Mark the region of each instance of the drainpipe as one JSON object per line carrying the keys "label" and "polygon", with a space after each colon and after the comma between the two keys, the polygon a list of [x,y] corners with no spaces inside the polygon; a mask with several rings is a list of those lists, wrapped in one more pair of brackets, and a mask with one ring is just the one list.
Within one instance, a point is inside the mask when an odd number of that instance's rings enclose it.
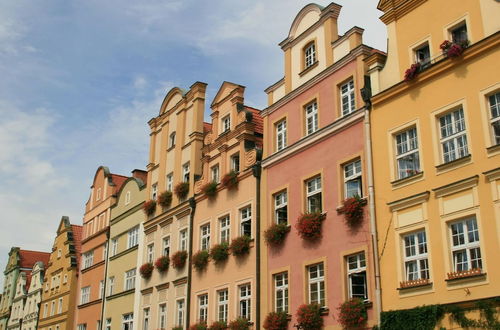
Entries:
{"label": "drainpipe", "polygon": [[190,318],[191,290],[192,272],[191,261],[192,257],[193,239],[193,230],[194,216],[196,208],[196,202],[194,197],[189,198],[189,205],[191,209],[190,215],[189,238],[188,261],[187,291],[186,304],[186,329],[189,329],[190,325]]}
{"label": "drainpipe", "polygon": [[109,226],[106,232],[106,240],[105,247],[106,251],[105,256],[105,265],[104,278],[104,282],[102,296],[102,304],[100,320],[100,328],[96,330],[102,330],[105,310],[106,292],[107,278],[108,272],[107,274],[108,269],[109,251],[110,228]]}
{"label": "drainpipe", "polygon": [[260,233],[260,210],[261,196],[260,192],[261,180],[261,172],[262,170],[260,161],[258,161],[253,165],[252,170],[253,175],[256,179],[256,237],[255,241],[256,255],[256,318],[254,329],[260,329],[261,313],[260,306],[261,294],[260,290],[261,284],[260,274],[261,270],[260,263],[260,242],[261,238]]}

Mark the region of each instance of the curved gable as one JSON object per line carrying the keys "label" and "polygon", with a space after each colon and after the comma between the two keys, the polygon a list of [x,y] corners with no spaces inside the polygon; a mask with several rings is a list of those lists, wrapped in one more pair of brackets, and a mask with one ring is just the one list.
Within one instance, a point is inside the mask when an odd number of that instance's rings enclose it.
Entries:
{"label": "curved gable", "polygon": [[123,184],[117,194],[117,205],[125,203],[124,202],[124,200],[126,196],[126,192],[129,191],[138,191],[143,190],[146,186],[144,182],[141,179],[133,177],[129,177]]}
{"label": "curved gable", "polygon": [[184,98],[185,94],[183,90],[178,87],[174,87],[167,93],[164,99],[160,108],[160,112],[159,114],[161,115],[174,107]]}
{"label": "curved gable", "polygon": [[313,3],[307,5],[298,13],[293,22],[290,29],[288,37],[291,40],[298,36],[306,30],[320,19],[321,12],[323,8],[317,4]]}

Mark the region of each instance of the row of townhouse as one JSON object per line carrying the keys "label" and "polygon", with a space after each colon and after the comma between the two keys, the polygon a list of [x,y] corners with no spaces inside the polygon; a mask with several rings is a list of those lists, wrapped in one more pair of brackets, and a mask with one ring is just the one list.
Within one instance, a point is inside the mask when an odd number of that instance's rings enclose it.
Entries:
{"label": "row of townhouse", "polygon": [[[384,329],[419,328],[423,317],[430,328],[489,327],[499,326],[500,266],[495,262],[500,246],[500,92],[499,31],[500,4],[493,0],[454,2],[450,0],[379,0],[378,7],[388,31],[388,54],[364,45],[362,28],[354,27],[339,36],[337,22],[342,6],[309,4],[297,14],[285,39],[279,44],[284,54],[284,77],[266,89],[269,105],[261,111],[245,105],[244,86],[224,81],[210,104],[211,123],[204,122],[207,84],[197,81],[187,91],[176,87],[167,92],[157,116],[150,120],[150,150],[146,171],[134,170],[130,177],[113,174],[105,167],[97,168],[81,226],[71,225],[66,217],[62,217],[40,288],[38,328],[46,330],[141,329],[220,329],[229,324],[231,329],[334,329],[379,326]],[[18,320],[25,292],[13,295],[13,285],[24,286],[23,276],[11,276],[11,263],[1,304],[0,321]],[[9,321],[0,330],[20,328]],[[343,315],[351,300],[358,304]]]}

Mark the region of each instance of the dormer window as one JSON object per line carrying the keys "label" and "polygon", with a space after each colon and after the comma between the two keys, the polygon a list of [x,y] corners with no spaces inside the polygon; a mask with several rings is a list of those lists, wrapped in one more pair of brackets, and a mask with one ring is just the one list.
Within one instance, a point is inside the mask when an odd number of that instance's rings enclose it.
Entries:
{"label": "dormer window", "polygon": [[314,42],[310,42],[304,49],[304,59],[305,69],[306,69],[313,65],[316,61],[316,55],[315,44]]}
{"label": "dormer window", "polygon": [[415,56],[415,62],[424,65],[430,62],[430,49],[428,43],[425,43],[414,50]]}
{"label": "dormer window", "polygon": [[460,44],[468,42],[467,27],[464,21],[463,23],[451,29],[450,31],[452,42]]}
{"label": "dormer window", "polygon": [[230,115],[228,115],[222,118],[222,133],[229,131],[231,126]]}
{"label": "dormer window", "polygon": [[176,140],[176,132],[172,132],[169,137],[169,148],[171,148],[175,146]]}

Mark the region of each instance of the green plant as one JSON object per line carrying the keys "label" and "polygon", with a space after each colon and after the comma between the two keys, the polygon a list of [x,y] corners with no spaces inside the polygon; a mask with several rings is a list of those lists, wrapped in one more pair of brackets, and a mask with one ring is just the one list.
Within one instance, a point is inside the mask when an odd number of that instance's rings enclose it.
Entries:
{"label": "green plant", "polygon": [[143,206],[143,210],[146,215],[149,216],[153,215],[155,213],[156,207],[156,201],[154,200],[150,200],[145,202],[144,202]]}
{"label": "green plant", "polygon": [[213,181],[206,183],[201,189],[203,193],[209,197],[215,197],[217,193],[217,182]]}
{"label": "green plant", "polygon": [[363,208],[366,204],[366,200],[357,195],[348,198],[343,201],[343,205],[338,211],[339,214],[343,214],[346,224],[350,227],[357,227],[362,222],[364,215],[364,210]]}
{"label": "green plant", "polygon": [[168,207],[171,205],[172,199],[172,192],[170,191],[164,191],[158,196],[158,200],[159,204],[163,207]]}
{"label": "green plant", "polygon": [[342,326],[347,329],[360,327],[366,323],[367,319],[367,313],[364,301],[358,298],[354,298],[340,304],[337,309],[338,311],[338,315],[337,319]]}
{"label": "green plant", "polygon": [[235,171],[233,170],[223,176],[221,180],[222,185],[227,188],[230,189],[237,187],[238,181],[238,173]]}
{"label": "green plant", "polygon": [[226,322],[220,321],[215,321],[210,325],[209,330],[225,330],[227,329],[227,325]]}
{"label": "green plant", "polygon": [[189,327],[189,330],[207,330],[208,328],[206,323],[201,321],[198,323],[194,324]]}
{"label": "green plant", "polygon": [[192,265],[199,271],[201,271],[205,269],[208,264],[209,258],[209,252],[205,250],[202,250],[192,255]]}
{"label": "green plant", "polygon": [[243,256],[249,253],[250,249],[250,245],[251,239],[250,237],[246,235],[242,235],[242,236],[236,238],[232,240],[230,247],[230,249],[233,255],[238,257]]}
{"label": "green plant", "polygon": [[174,188],[174,192],[179,199],[183,199],[188,195],[189,189],[189,182],[179,182]]}
{"label": "green plant", "polygon": [[270,312],[266,317],[264,321],[263,328],[269,330],[286,330],[288,326],[288,314],[285,312]]}
{"label": "green plant", "polygon": [[183,250],[182,251],[178,251],[171,256],[170,260],[174,268],[179,269],[183,268],[187,259],[187,251]]}
{"label": "green plant", "polygon": [[325,218],[325,215],[319,212],[312,213],[305,213],[300,215],[295,226],[297,230],[299,235],[303,239],[309,241],[314,241],[318,240],[321,236],[321,230],[322,222]]}
{"label": "green plant", "polygon": [[157,259],[155,262],[155,267],[159,270],[157,271],[163,272],[167,271],[169,267],[170,259],[168,256],[162,256],[158,258]]}
{"label": "green plant", "polygon": [[141,277],[148,279],[151,277],[154,267],[152,263],[146,263],[142,265],[139,270]]}
{"label": "green plant", "polygon": [[403,310],[387,311],[381,313],[381,323],[380,330],[386,330],[414,329],[421,330],[430,330],[434,329],[436,325],[445,313],[445,308],[440,305],[428,305],[426,306],[421,306],[411,309]]}
{"label": "green plant", "polygon": [[171,329],[173,330],[183,330],[183,326],[176,326]]}
{"label": "green plant", "polygon": [[230,322],[228,328],[231,330],[249,330],[250,328],[250,326],[248,320],[244,318],[237,318],[237,319]]}
{"label": "green plant", "polygon": [[465,316],[466,309],[461,308],[457,306],[448,307],[448,311],[455,322],[459,324],[460,327],[465,328],[478,328],[500,330],[500,322],[497,316],[497,312],[495,306],[495,300],[497,304],[500,302],[500,298],[497,297],[496,299],[492,299],[480,301],[476,302],[475,307],[479,310],[480,314],[480,319],[470,319]]}
{"label": "green plant", "polygon": [[297,325],[300,329],[305,330],[317,330],[322,328],[323,324],[323,319],[321,315],[321,306],[318,304],[302,304],[298,309],[296,313],[297,321]]}
{"label": "green plant", "polygon": [[290,231],[290,227],[286,224],[276,224],[276,223],[272,225],[264,232],[264,237],[268,245],[276,246],[281,245],[286,237],[287,233]]}
{"label": "green plant", "polygon": [[212,247],[210,251],[210,256],[215,263],[219,263],[223,262],[228,259],[229,253],[229,244],[226,242],[222,242],[224,243],[217,244]]}

